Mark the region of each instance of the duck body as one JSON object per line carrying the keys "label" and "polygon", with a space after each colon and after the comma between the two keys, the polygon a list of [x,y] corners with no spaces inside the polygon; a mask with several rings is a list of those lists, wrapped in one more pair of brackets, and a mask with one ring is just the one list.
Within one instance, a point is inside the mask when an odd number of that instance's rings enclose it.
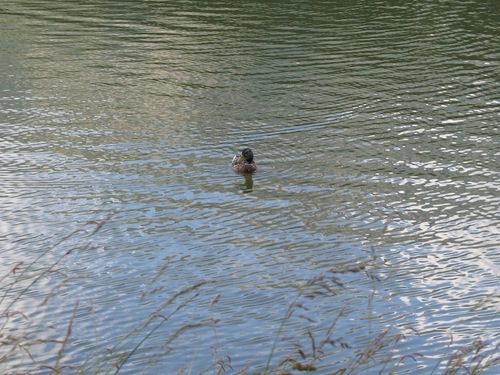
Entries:
{"label": "duck body", "polygon": [[232,168],[235,172],[244,173],[251,173],[257,170],[257,165],[253,159],[254,158],[253,151],[249,148],[245,148],[240,155],[235,155],[232,160]]}

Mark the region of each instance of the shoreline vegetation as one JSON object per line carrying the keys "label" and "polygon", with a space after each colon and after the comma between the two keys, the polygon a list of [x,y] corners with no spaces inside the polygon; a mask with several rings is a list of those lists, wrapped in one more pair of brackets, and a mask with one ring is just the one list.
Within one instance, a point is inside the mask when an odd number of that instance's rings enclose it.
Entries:
{"label": "shoreline vegetation", "polygon": [[[218,285],[216,280],[202,280],[179,291],[151,311],[149,317],[133,326],[104,350],[90,350],[87,360],[75,362],[69,352],[75,341],[74,332],[83,311],[92,319],[93,305],[85,306],[78,300],[61,323],[64,329],[59,329],[53,337],[46,337],[22,308],[24,301],[36,300],[42,310],[47,309],[54,298],[64,298],[65,287],[75,280],[61,269],[62,261],[72,253],[92,250],[90,238],[97,235],[115,213],[101,220],[88,222],[50,246],[30,262],[19,262],[10,266],[8,272],[0,277],[0,372],[6,375],[33,374],[111,374],[128,373],[127,364],[132,363],[159,329],[168,326],[174,316],[181,314],[199,295],[208,284]],[[214,317],[177,325],[163,341],[159,351],[138,373],[146,373],[160,362],[162,358],[176,352],[176,340],[193,331],[207,329],[212,330],[215,344],[205,350],[212,350],[212,363],[207,363],[201,374],[277,374],[281,375],[318,372],[339,375],[367,373],[402,373],[419,366],[419,359],[426,357],[426,352],[404,353],[400,349],[413,335],[418,336],[416,331],[400,332],[396,327],[389,327],[374,335],[373,339],[354,348],[349,337],[339,336],[337,328],[342,319],[347,319],[348,302],[331,313],[328,324],[321,331],[309,329],[300,330],[295,337],[285,337],[285,330],[292,320],[303,322],[302,327],[314,327],[316,321],[310,305],[319,299],[335,298],[343,293],[347,277],[354,275],[368,278],[375,283],[383,282],[374,271],[376,266],[358,264],[348,267],[328,270],[297,287],[294,298],[274,331],[273,343],[263,361],[237,369],[231,358],[238,353],[221,353],[218,329],[225,322]],[[437,358],[431,374],[480,374],[500,364],[499,346],[477,340],[456,348],[451,337],[447,353]],[[172,258],[168,258],[150,280],[146,290],[138,299],[139,305],[163,288],[155,283],[167,271]],[[39,360],[37,353],[49,347],[54,354],[50,360]],[[222,290],[211,299],[210,306],[216,305],[224,296]],[[291,350],[285,355],[277,348],[285,341]],[[184,368],[176,369],[177,374],[192,373],[187,362]],[[83,244],[74,245],[72,240],[83,235]],[[372,260],[375,265],[376,251],[372,248]],[[50,284],[49,288],[36,288],[41,284]],[[39,319],[50,316],[50,311],[46,311]],[[96,341],[94,348],[100,347]]]}

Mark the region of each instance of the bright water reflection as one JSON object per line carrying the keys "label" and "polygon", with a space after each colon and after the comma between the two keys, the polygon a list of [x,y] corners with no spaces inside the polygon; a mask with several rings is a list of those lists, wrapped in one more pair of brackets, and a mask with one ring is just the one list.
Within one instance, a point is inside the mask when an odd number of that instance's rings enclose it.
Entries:
{"label": "bright water reflection", "polygon": [[[336,297],[314,299],[306,316],[312,320],[291,319],[283,336],[299,338],[309,329],[320,335],[348,302],[349,306],[335,330],[351,347],[316,363],[322,374],[336,371],[336,362],[354,353],[389,326],[409,337],[394,351],[397,355],[424,353],[417,364],[408,359],[402,369],[428,373],[442,356],[478,338],[493,346],[498,343],[499,211],[498,130],[499,8],[491,2],[459,1],[427,1],[404,5],[381,2],[198,2],[186,1],[54,2],[17,0],[2,6],[0,70],[1,254],[0,278],[20,262],[28,263],[52,246],[54,250],[37,261],[37,267],[50,266],[69,249],[78,248],[59,263],[59,273],[46,277],[14,307],[26,315],[44,339],[63,337],[77,300],[71,344],[62,363],[77,365],[104,352],[177,292],[202,280],[216,280],[199,288],[200,294],[187,293],[179,298],[185,306],[149,338],[122,370],[126,373],[200,372],[222,355],[231,355],[233,369],[262,369],[287,308],[297,295],[298,285],[335,267],[367,266],[380,281],[358,274],[341,276],[347,288]],[[0,366],[14,371],[54,362],[59,346],[52,344],[30,348],[34,363],[25,353]],[[233,154],[246,145],[253,147],[261,170],[252,176],[235,175],[228,166]],[[168,352],[162,345],[181,325],[211,319],[221,319],[216,331],[207,327],[183,333]],[[94,222],[111,217],[95,236],[75,235],[59,246],[58,240],[80,227],[92,232]],[[41,304],[43,289],[50,291],[57,286],[48,308]],[[276,362],[290,352],[289,342],[279,343]],[[28,324],[19,316],[8,324],[17,333],[16,324]],[[151,279],[166,262],[169,267],[152,283]],[[210,304],[218,293],[219,303]]]}

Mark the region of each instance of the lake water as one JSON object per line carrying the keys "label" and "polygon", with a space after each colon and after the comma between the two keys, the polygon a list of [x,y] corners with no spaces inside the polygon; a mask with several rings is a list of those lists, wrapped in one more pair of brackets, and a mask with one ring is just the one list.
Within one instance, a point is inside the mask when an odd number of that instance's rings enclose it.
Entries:
{"label": "lake water", "polygon": [[[0,249],[1,372],[49,373],[58,366],[65,373],[112,373],[135,374],[217,373],[224,366],[227,373],[263,371],[272,352],[271,365],[292,366],[295,361],[315,364],[317,374],[332,374],[381,342],[387,345],[376,352],[377,361],[359,365],[354,373],[442,373],[453,354],[480,340],[485,363],[497,357],[500,340],[500,157],[500,6],[495,1],[284,1],[54,1],[14,0],[0,5]],[[254,175],[235,174],[229,161],[246,146],[253,148],[259,169]],[[482,373],[498,374],[498,366],[492,365]]]}

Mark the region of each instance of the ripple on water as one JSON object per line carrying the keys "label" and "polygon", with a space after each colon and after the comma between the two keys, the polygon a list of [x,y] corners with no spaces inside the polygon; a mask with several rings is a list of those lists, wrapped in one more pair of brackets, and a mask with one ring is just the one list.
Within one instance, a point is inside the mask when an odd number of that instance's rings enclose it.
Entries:
{"label": "ripple on water", "polygon": [[[0,59],[4,66],[0,88],[0,142],[2,271],[5,275],[22,260],[26,265],[51,248],[36,266],[51,266],[62,256],[60,271],[48,277],[17,306],[46,337],[57,338],[79,300],[68,361],[71,365],[110,348],[172,296],[202,280],[215,280],[192,293],[183,293],[161,313],[171,319],[150,337],[127,364],[129,372],[156,365],[176,370],[188,365],[195,374],[213,362],[211,345],[232,356],[235,372],[249,364],[257,369],[265,363],[284,316],[305,281],[319,275],[336,275],[345,287],[335,296],[302,300],[304,308],[284,326],[284,336],[298,339],[309,330],[321,336],[344,306],[345,313],[334,332],[359,349],[388,326],[406,334],[405,348],[395,348],[393,354],[425,353],[417,366],[423,372],[447,354],[477,338],[498,342],[498,156],[497,147],[498,98],[495,13],[488,4],[454,1],[453,7],[430,1],[398,6],[391,4],[351,4],[333,8],[327,2],[308,2],[285,8],[280,4],[230,4],[222,0],[204,4],[192,2],[104,4],[66,2],[9,4],[5,15],[13,20],[3,31],[10,46]],[[229,166],[232,155],[248,145],[254,149],[260,170],[249,178],[233,173]],[[215,333],[212,326],[181,335],[170,356],[157,349],[181,326],[221,318]],[[32,353],[42,362],[54,363],[58,348],[37,347]],[[331,373],[333,364],[350,354],[343,351],[324,360],[318,373]],[[366,273],[335,274],[328,270],[366,265]],[[290,341],[279,341],[275,359],[282,359],[292,350]],[[38,302],[42,296],[55,290],[49,313]],[[112,214],[95,236],[88,236],[98,222]],[[86,229],[60,245],[54,246],[75,229]],[[129,349],[141,338],[133,336]]]}

